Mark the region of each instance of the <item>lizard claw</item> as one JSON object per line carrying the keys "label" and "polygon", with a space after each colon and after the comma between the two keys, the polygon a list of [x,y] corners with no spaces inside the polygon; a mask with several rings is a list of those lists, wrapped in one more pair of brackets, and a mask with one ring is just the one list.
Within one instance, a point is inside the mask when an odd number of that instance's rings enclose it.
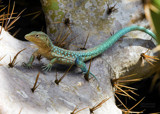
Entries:
{"label": "lizard claw", "polygon": [[22,64],[23,66],[28,68],[29,69],[33,68],[32,64],[30,64],[23,62]]}
{"label": "lizard claw", "polygon": [[42,70],[48,72],[46,71],[51,71],[52,65],[51,64],[47,64],[47,65],[42,66]]}

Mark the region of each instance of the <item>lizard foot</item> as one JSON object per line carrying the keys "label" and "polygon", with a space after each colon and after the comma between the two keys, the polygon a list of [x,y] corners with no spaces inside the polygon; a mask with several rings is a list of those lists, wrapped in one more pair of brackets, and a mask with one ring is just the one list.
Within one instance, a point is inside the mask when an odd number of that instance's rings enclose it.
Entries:
{"label": "lizard foot", "polygon": [[51,71],[52,65],[53,64],[49,64],[42,66],[42,70],[48,72],[46,71]]}
{"label": "lizard foot", "polygon": [[32,64],[29,64],[24,62],[21,64],[25,67],[30,68],[28,69],[33,68]]}

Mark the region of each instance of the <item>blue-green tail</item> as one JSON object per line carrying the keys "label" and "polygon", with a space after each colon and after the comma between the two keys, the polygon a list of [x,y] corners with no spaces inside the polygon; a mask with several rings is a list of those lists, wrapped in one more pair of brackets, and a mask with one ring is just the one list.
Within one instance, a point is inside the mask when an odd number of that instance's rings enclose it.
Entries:
{"label": "blue-green tail", "polygon": [[151,31],[150,30],[140,26],[129,26],[131,27],[127,27],[122,29],[117,32],[112,36],[102,43],[93,48],[91,48],[87,51],[86,55],[90,55],[91,56],[86,59],[88,59],[92,58],[102,53],[110,47],[119,39],[124,35],[129,32],[137,30],[142,31],[148,34],[156,40],[156,35]]}

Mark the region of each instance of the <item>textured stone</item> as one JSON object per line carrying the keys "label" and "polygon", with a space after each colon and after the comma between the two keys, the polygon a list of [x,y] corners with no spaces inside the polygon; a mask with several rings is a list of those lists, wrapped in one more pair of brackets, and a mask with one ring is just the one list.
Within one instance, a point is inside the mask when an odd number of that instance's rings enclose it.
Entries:
{"label": "textured stone", "polygon": [[[148,48],[152,48],[156,46],[145,33],[139,32],[132,32],[126,35],[118,41],[110,48],[101,55],[92,60],[91,71],[96,76],[100,83],[100,85],[98,85],[97,81],[92,78],[89,82],[85,81],[80,69],[73,67],[64,79],[57,85],[53,82],[56,78],[56,70],[58,73],[58,80],[69,67],[62,65],[55,65],[50,72],[45,73],[41,71],[41,65],[49,62],[45,59],[41,59],[43,60],[39,63],[36,59],[33,65],[33,69],[28,69],[21,66],[23,62],[27,62],[35,48],[28,45],[31,43],[19,41],[12,37],[8,32],[2,31],[0,38],[4,38],[0,42],[0,57],[7,55],[0,63],[4,65],[0,67],[0,97],[1,95],[0,104],[0,109],[1,113],[12,114],[19,113],[22,107],[22,114],[44,114],[48,113],[61,114],[68,114],[72,112],[77,105],[79,109],[81,109],[88,106],[93,107],[104,99],[111,97],[108,101],[95,111],[95,114],[121,114],[122,112],[117,107],[115,103],[114,90],[111,85],[110,79],[113,78],[129,74],[138,73],[136,77],[144,77],[148,74],[155,71],[154,67],[145,62],[144,66],[141,66],[139,59],[140,59],[140,54],[146,52]],[[59,7],[55,6],[55,11],[49,9],[48,5],[52,5],[49,0],[43,0],[43,6],[47,21],[48,34],[54,39],[58,35],[63,24],[56,25],[52,22],[60,21],[68,16],[73,21],[73,25],[71,24],[72,33],[71,38],[72,38],[78,34],[81,35],[69,45],[69,49],[74,50],[80,50],[72,46],[72,44],[80,46],[82,47],[89,31],[90,33],[86,48],[94,47],[109,37],[110,32],[115,32],[126,26],[133,24],[144,26],[147,26],[147,21],[144,19],[135,21],[143,12],[140,1],[132,1],[127,0],[110,2],[112,7],[116,2],[117,11],[108,16],[104,14],[107,10],[107,6],[106,2],[99,0],[93,0],[89,1],[81,0],[74,1],[66,0],[51,0],[56,3],[54,5],[58,4]],[[8,68],[7,64],[9,63],[10,55],[12,59],[17,52],[26,47],[28,48],[20,54],[17,59],[18,64],[13,68]],[[40,85],[33,94],[30,89],[33,87],[36,76],[39,71],[41,72],[38,82]],[[89,108],[88,108],[80,112],[80,114],[89,114]],[[87,67],[89,66],[89,62],[87,62]],[[152,56],[152,51],[149,52]]]}

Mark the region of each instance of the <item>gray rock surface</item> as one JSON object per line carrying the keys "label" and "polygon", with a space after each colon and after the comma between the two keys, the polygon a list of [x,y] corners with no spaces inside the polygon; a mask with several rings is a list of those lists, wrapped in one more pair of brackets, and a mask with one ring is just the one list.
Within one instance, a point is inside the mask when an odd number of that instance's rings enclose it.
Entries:
{"label": "gray rock surface", "polygon": [[[29,69],[22,67],[22,62],[27,62],[29,58],[35,49],[34,47],[29,45],[32,43],[24,42],[20,41],[14,38],[7,32],[3,30],[0,36],[1,40],[0,41],[0,57],[6,55],[4,59],[0,61],[0,63],[4,65],[0,67],[0,97],[1,95],[0,104],[0,110],[2,114],[17,114],[22,108],[21,114],[69,114],[73,111],[76,106],[80,109],[87,107],[91,108],[103,100],[103,99],[112,97],[98,109],[95,112],[95,114],[120,114],[122,113],[120,109],[118,109],[115,103],[114,90],[111,85],[110,80],[112,78],[123,76],[129,74],[138,73],[136,77],[145,77],[151,70],[155,71],[153,66],[147,63],[144,64],[144,66],[140,65],[140,54],[146,52],[148,48],[152,48],[156,46],[154,44],[150,39],[145,33],[139,32],[133,32],[127,35],[118,41],[110,48],[101,55],[92,60],[91,71],[94,75],[95,74],[100,83],[100,85],[92,78],[88,83],[84,78],[79,68],[73,67],[71,70],[63,80],[57,86],[54,82],[56,78],[56,70],[58,73],[58,78],[60,78],[69,67],[62,65],[55,65],[52,69],[52,71],[46,73],[41,71],[41,66],[49,61],[42,59],[40,63],[37,59],[33,65],[33,69]],[[132,2],[127,0],[120,1],[117,3],[116,7],[119,10],[112,13],[110,17],[105,17],[105,15],[101,15],[101,18],[107,19],[100,25],[104,25],[104,29],[98,30],[95,26],[91,31],[90,36],[87,44],[87,48],[92,47],[102,42],[110,36],[110,32],[114,32],[133,23],[129,20],[133,19],[143,12],[142,7],[140,4],[140,1],[136,1]],[[72,37],[80,33],[80,37],[73,42],[73,44],[78,45],[83,45],[85,41],[88,31],[81,26],[77,24],[71,29],[73,29],[73,33]],[[17,59],[17,65],[13,68],[8,68],[8,64],[10,60],[10,55],[12,59],[17,52],[27,47],[27,49],[20,54]],[[30,89],[33,87],[36,77],[36,76],[39,71],[41,72],[38,82],[40,84],[33,94]],[[147,20],[137,21],[136,22],[137,25],[146,26]],[[89,108],[88,108],[78,113],[83,114],[89,114]],[[74,50],[78,49],[70,45],[69,44],[69,49]],[[86,8],[91,6],[88,1],[85,5]],[[51,32],[49,36],[54,36]],[[87,62],[87,67],[89,66],[89,62]],[[152,51],[148,52],[152,55]],[[87,27],[83,22],[82,24]],[[104,24],[108,22],[108,24]]]}
{"label": "gray rock surface", "polygon": [[[0,98],[1,113],[10,114],[15,114],[19,112],[22,107],[22,114],[38,114],[36,113],[44,114],[48,113],[61,114],[68,114],[72,112],[77,105],[80,109],[86,107],[92,107],[102,101],[103,99],[111,97],[101,108],[96,110],[95,113],[120,113],[121,111],[116,107],[115,103],[114,96],[110,82],[110,75],[106,75],[104,79],[102,74],[107,74],[108,65],[106,66],[104,61],[98,59],[92,64],[94,64],[91,69],[101,83],[99,87],[98,83],[93,79],[91,79],[90,82],[85,81],[82,74],[79,69],[74,67],[60,83],[58,86],[54,82],[56,75],[55,68],[58,72],[58,78],[60,78],[68,68],[61,65],[55,66],[51,72],[45,73],[41,71],[41,67],[42,63],[35,61],[33,65],[34,67],[33,69],[29,69],[22,67],[22,62],[27,62],[34,49],[29,46],[29,43],[20,41],[14,38],[7,32],[3,31],[1,35],[2,40],[0,42],[0,56],[6,55],[4,59],[0,63],[4,65],[0,67],[0,76],[1,78],[0,83],[0,87],[1,93],[0,91],[1,100]],[[12,59],[16,53],[20,50],[27,47],[27,49],[18,56],[17,61],[17,65],[13,68],[8,68],[8,64],[10,60],[10,55]],[[38,82],[40,85],[33,94],[30,89],[33,87],[36,77],[36,76],[39,71],[41,72]],[[89,113],[89,108],[88,108],[81,112],[80,114]],[[44,64],[48,62],[47,60],[43,59]],[[95,64],[98,67],[94,68]],[[100,71],[97,74],[96,71]]]}

